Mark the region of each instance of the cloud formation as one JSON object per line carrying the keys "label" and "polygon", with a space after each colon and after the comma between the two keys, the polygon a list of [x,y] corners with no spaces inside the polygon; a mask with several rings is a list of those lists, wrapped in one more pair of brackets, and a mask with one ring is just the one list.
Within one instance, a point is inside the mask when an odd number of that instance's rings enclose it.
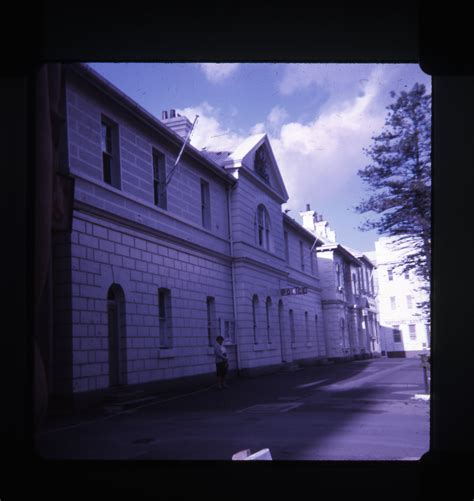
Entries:
{"label": "cloud formation", "polygon": [[220,83],[225,81],[239,69],[240,63],[202,63],[198,65],[204,73],[206,77],[210,82],[215,83]]}
{"label": "cloud formation", "polygon": [[356,172],[370,162],[362,150],[371,144],[373,136],[381,132],[387,113],[386,107],[392,100],[389,95],[390,90],[409,90],[417,77],[408,78],[401,65],[356,65],[348,70],[347,65],[291,65],[283,76],[279,86],[280,93],[288,95],[308,89],[310,85],[324,86],[328,97],[324,103],[309,120],[289,120],[289,114],[281,104],[275,105],[263,121],[252,125],[247,134],[233,132],[221,125],[222,119],[219,111],[205,103],[195,108],[179,111],[192,120],[196,112],[200,114],[199,124],[192,141],[193,145],[199,148],[206,146],[210,149],[220,150],[233,149],[250,134],[267,132],[290,198],[286,207],[291,208],[295,215],[309,203],[316,209],[336,205],[353,206],[362,190],[362,183]]}

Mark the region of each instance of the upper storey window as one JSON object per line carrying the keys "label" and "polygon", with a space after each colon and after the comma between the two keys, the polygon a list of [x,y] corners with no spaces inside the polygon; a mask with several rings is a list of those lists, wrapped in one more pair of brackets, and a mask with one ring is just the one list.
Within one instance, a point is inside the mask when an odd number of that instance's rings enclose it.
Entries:
{"label": "upper storey window", "polygon": [[154,200],[154,204],[159,207],[166,210],[167,208],[166,178],[166,169],[165,158],[164,154],[154,149],[153,149],[152,153],[153,157],[153,180]]}
{"label": "upper storey window", "polygon": [[102,154],[103,176],[104,182],[120,190],[120,167],[118,155],[118,149],[117,126],[103,116],[101,123],[101,144]]}
{"label": "upper storey window", "polygon": [[266,209],[263,205],[259,205],[257,211],[257,215],[258,245],[266,250],[270,250],[270,221],[268,213]]}
{"label": "upper storey window", "polygon": [[267,161],[266,152],[263,144],[256,152],[254,162],[254,167],[255,171],[258,175],[260,177],[269,185],[269,177],[267,167]]}

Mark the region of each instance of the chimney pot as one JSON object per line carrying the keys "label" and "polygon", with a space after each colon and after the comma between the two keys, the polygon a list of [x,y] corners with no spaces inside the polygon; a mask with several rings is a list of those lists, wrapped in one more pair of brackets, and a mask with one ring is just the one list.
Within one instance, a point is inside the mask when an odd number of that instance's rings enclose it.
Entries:
{"label": "chimney pot", "polygon": [[175,118],[176,114],[176,110],[174,109],[170,109],[170,118]]}
{"label": "chimney pot", "polygon": [[162,111],[162,120],[166,120],[168,117],[168,112],[166,111]]}
{"label": "chimney pot", "polygon": [[306,211],[310,211],[310,205],[308,202],[306,205]]}

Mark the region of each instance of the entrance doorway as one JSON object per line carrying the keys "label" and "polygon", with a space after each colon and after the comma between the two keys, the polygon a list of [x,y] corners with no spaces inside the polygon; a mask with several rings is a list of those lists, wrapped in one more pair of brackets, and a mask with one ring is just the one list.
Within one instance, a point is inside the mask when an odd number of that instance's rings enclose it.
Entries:
{"label": "entrance doorway", "polygon": [[281,353],[282,363],[287,363],[292,361],[291,353],[288,349],[288,340],[285,335],[284,314],[284,310],[283,301],[279,299],[278,306],[278,320],[279,332],[281,348]]}
{"label": "entrance doorway", "polygon": [[109,386],[116,386],[126,384],[127,367],[126,366],[126,334],[125,311],[125,298],[122,287],[114,283],[109,289],[107,297],[108,313],[109,369]]}

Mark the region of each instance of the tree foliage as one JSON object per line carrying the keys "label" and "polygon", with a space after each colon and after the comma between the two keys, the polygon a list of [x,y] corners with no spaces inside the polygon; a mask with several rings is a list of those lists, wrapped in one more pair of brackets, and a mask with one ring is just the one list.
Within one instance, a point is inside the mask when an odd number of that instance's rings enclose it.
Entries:
{"label": "tree foliage", "polygon": [[[400,265],[401,272],[412,270],[427,284],[425,289],[428,290],[431,274],[431,95],[427,94],[424,84],[416,83],[409,92],[402,91],[398,96],[392,91],[390,96],[396,100],[386,108],[389,110],[383,131],[377,136],[373,137],[371,146],[363,150],[372,162],[364,168],[358,171],[358,175],[369,188],[369,197],[354,208],[361,214],[372,212],[377,216],[366,220],[360,228],[362,231],[375,230],[378,234],[392,237],[398,248],[404,251],[404,257]],[[423,304],[424,310],[428,309],[428,304]]]}

